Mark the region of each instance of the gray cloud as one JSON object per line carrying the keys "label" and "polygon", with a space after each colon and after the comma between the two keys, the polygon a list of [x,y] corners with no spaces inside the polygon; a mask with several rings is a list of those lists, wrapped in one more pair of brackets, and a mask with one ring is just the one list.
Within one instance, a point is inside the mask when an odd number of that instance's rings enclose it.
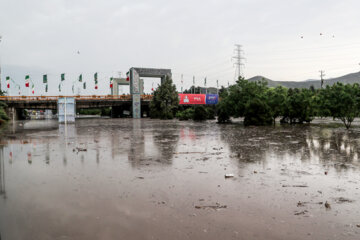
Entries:
{"label": "gray cloud", "polygon": [[[51,93],[56,94],[61,72],[66,72],[68,77],[67,92],[71,92],[71,81],[75,80],[78,74],[82,73],[87,77],[89,94],[97,93],[92,86],[92,74],[99,71],[100,83],[98,93],[105,94],[109,93],[108,78],[115,75],[120,71],[124,73],[133,66],[173,68],[174,80],[180,88],[180,75],[184,75],[184,87],[190,87],[194,74],[198,84],[203,84],[203,77],[208,76],[208,85],[215,86],[217,78],[222,85],[227,85],[228,81],[233,82],[235,70],[231,61],[234,43],[243,44],[246,59],[244,72],[246,77],[262,74],[276,80],[301,80],[309,78],[316,78],[320,69],[324,69],[329,77],[359,70],[360,38],[358,30],[360,21],[358,11],[360,3],[354,0],[342,1],[313,1],[307,0],[287,1],[283,0],[267,1],[263,0],[187,1],[172,1],[156,0],[150,1],[88,0],[66,1],[58,0],[1,0],[0,5],[0,33],[3,37],[0,47],[0,55],[3,73],[2,78],[9,73],[23,86],[25,73],[33,74],[37,92],[42,94],[41,73],[48,73]],[[152,84],[150,80],[146,87],[150,90]]]}

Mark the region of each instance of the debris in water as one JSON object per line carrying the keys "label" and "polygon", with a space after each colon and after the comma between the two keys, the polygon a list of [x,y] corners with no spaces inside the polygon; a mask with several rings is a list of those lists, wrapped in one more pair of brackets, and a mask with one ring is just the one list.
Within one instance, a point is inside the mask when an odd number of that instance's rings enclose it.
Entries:
{"label": "debris in water", "polygon": [[336,198],[334,199],[336,203],[351,203],[355,201],[353,200],[342,197],[338,197],[340,198]]}
{"label": "debris in water", "polygon": [[282,185],[282,187],[300,187],[298,188],[309,187],[306,185]]}
{"label": "debris in water", "polygon": [[317,204],[321,205],[324,203],[322,202],[301,202],[300,200],[297,204],[297,207],[303,207],[307,204]]}
{"label": "debris in water", "polygon": [[174,152],[174,154],[206,154],[206,152]]}
{"label": "debris in water", "polygon": [[77,148],[73,149],[73,152],[77,151],[78,152],[83,151],[87,151],[87,149],[86,148],[82,148],[76,147]]}
{"label": "debris in water", "polygon": [[233,178],[234,176],[234,174],[225,174],[225,178]]}
{"label": "debris in water", "polygon": [[326,209],[331,209],[331,206],[330,205],[326,200],[325,204],[324,204]]}
{"label": "debris in water", "polygon": [[297,204],[297,207],[301,207],[306,206],[304,205],[308,202],[301,202],[300,200]]}
{"label": "debris in water", "polygon": [[294,215],[304,215],[309,212],[307,210],[303,210],[305,211],[295,212]]}
{"label": "debris in water", "polygon": [[206,209],[208,208],[216,210],[224,208],[227,208],[227,205],[221,205],[218,203],[215,204],[217,205],[204,205],[206,206],[195,205],[195,208],[198,209]]}
{"label": "debris in water", "polygon": [[323,173],[326,175],[328,175],[328,172],[326,171]]}

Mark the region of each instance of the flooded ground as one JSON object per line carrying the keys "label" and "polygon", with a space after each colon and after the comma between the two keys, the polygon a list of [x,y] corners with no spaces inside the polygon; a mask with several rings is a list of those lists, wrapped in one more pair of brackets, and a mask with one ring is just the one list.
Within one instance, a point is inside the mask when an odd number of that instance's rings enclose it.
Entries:
{"label": "flooded ground", "polygon": [[349,131],[322,120],[310,125],[243,128],[242,124],[219,125],[214,122],[198,123],[191,122],[121,119],[81,119],[75,125],[59,126],[56,121],[37,121],[19,122],[16,128],[9,127],[8,132],[1,138],[0,157],[0,240],[29,239],[248,239],[319,239],[360,239],[360,128],[356,127]]}

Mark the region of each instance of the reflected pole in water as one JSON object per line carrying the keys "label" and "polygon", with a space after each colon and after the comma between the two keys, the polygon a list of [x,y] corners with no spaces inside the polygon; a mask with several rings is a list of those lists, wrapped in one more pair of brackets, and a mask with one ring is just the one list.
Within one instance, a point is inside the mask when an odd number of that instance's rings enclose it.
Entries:
{"label": "reflected pole in water", "polygon": [[3,148],[1,146],[0,151],[0,196],[4,195],[3,196],[5,200],[6,197],[5,182],[5,165]]}
{"label": "reflected pole in water", "polygon": [[50,153],[49,146],[49,142],[47,142],[46,147],[45,159],[45,163],[48,164],[50,163]]}

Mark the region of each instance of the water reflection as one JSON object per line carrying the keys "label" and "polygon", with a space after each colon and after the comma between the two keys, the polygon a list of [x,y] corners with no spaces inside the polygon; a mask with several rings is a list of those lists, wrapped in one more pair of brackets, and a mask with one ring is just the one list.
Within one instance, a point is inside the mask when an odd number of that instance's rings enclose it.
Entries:
{"label": "water reflection", "polygon": [[167,165],[172,164],[173,155],[176,148],[179,140],[179,130],[177,125],[170,122],[166,122],[166,128],[165,126],[155,122],[146,122],[139,120],[132,120],[132,128],[128,138],[127,136],[125,140],[129,139],[130,144],[128,154],[128,159],[133,167],[146,166],[154,164],[162,164]]}
{"label": "water reflection", "polygon": [[350,131],[340,128],[326,128],[310,126],[296,126],[284,127],[284,126],[256,128],[245,128],[238,126],[231,125],[222,127],[221,139],[228,144],[231,152],[232,157],[238,159],[239,166],[252,162],[262,162],[264,165],[269,160],[269,156],[276,156],[276,159],[300,159],[303,163],[316,164],[321,164],[325,167],[333,167],[338,171],[343,171],[358,165],[358,157],[360,153],[359,144],[359,140],[360,134],[355,131]]}
{"label": "water reflection", "polygon": [[171,125],[166,128],[167,129],[162,128],[154,129],[153,132],[154,143],[157,148],[159,153],[158,157],[158,161],[164,164],[171,164],[172,162],[174,153],[176,150],[179,139],[179,126],[176,124],[171,124]]}
{"label": "water reflection", "polygon": [[[4,151],[3,146],[0,146],[0,197],[6,198],[5,178],[5,168]],[[1,240],[1,236],[0,238]]]}
{"label": "water reflection", "polygon": [[[314,239],[331,239],[335,232],[347,230],[343,224],[354,224],[359,218],[358,201],[341,205],[331,201],[334,211],[326,211],[322,205],[315,203],[341,197],[357,200],[360,193],[357,186],[360,181],[353,176],[358,175],[359,133],[342,129],[323,128],[310,125],[245,128],[240,125],[218,125],[213,122],[190,122],[124,119],[79,120],[73,125],[58,125],[56,129],[41,131],[24,130],[3,137],[0,147],[0,200],[6,195],[7,201],[0,201],[0,229],[3,239],[59,239],[63,238],[90,239],[143,239],[150,235],[160,239],[167,239],[180,231],[189,235],[177,235],[176,239],[232,239],[234,231],[263,232],[259,239],[266,239],[266,235],[274,234],[273,239],[305,239],[310,231]],[[293,215],[299,201],[309,203],[306,210],[313,215],[308,218]],[[229,206],[218,211],[193,208],[198,205],[216,207],[218,203]],[[323,175],[326,168],[333,168],[342,174]],[[307,188],[284,187],[306,182]],[[329,233],[325,227],[335,223],[335,228]],[[225,173],[233,173],[235,178],[225,179]],[[213,231],[213,238],[203,230]],[[5,167],[7,185],[5,190]],[[322,228],[326,230],[315,236]],[[144,233],[138,229],[148,229]],[[349,179],[357,181],[350,184]],[[164,234],[163,229],[170,230]]]}

